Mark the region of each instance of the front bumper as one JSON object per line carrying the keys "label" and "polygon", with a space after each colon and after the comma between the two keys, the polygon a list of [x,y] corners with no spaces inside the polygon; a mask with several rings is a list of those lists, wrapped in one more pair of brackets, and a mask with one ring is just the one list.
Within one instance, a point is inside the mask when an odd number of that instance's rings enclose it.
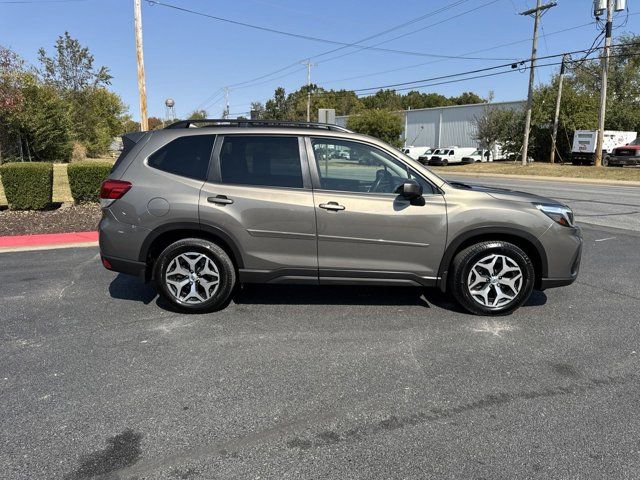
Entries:
{"label": "front bumper", "polygon": [[640,156],[610,156],[608,162],[610,166],[636,166],[640,165]]}
{"label": "front bumper", "polygon": [[430,166],[442,166],[449,163],[448,162],[448,161],[439,157],[431,157],[433,158],[429,159],[428,164]]}
{"label": "front bumper", "polygon": [[582,234],[579,227],[568,228],[555,224],[540,237],[540,240],[543,244],[547,257],[547,270],[545,276],[539,279],[536,285],[537,289],[542,290],[569,285],[577,279],[580,268],[583,246]]}

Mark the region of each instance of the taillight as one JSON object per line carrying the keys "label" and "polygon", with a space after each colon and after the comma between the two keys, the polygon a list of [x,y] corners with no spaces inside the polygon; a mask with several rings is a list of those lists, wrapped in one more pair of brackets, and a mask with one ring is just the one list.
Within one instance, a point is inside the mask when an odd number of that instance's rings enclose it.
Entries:
{"label": "taillight", "polygon": [[105,199],[112,200],[119,199],[129,191],[132,186],[131,182],[119,180],[113,180],[107,179],[102,183],[100,191],[100,199]]}

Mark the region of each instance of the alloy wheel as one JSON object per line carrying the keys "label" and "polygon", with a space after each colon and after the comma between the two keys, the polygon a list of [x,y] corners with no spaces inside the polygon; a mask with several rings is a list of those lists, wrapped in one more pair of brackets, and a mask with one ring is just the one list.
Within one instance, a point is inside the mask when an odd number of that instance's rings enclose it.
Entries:
{"label": "alloy wheel", "polygon": [[522,271],[517,262],[508,256],[501,254],[492,254],[482,258],[474,264],[470,270],[467,280],[467,288],[473,299],[482,306],[491,308],[504,307],[513,301],[518,295],[522,287],[524,279]]}
{"label": "alloy wheel", "polygon": [[169,262],[165,275],[165,282],[170,293],[178,300],[184,303],[195,304],[204,303],[213,297],[218,289],[220,284],[220,275],[217,267],[213,260],[203,253],[197,252],[186,252],[178,255]]}

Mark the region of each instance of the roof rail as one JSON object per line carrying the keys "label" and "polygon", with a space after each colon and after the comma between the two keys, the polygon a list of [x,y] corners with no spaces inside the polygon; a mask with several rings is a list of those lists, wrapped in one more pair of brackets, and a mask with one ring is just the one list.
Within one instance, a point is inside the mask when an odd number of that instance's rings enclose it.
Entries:
{"label": "roof rail", "polygon": [[175,122],[165,127],[165,129],[193,128],[214,127],[265,127],[288,128],[299,128],[322,129],[333,131],[351,133],[351,131],[343,127],[333,124],[310,122],[279,120],[262,120],[240,119],[193,119],[191,120],[183,120]]}

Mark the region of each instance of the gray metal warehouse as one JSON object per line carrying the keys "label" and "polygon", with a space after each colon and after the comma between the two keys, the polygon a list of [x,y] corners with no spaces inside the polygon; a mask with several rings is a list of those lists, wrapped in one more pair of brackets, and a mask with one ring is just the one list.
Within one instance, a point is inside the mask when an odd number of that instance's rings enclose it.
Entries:
{"label": "gray metal warehouse", "polygon": [[[475,125],[474,119],[482,115],[487,108],[513,109],[525,109],[526,101],[519,101],[499,102],[451,106],[410,110],[402,111],[405,126],[403,135],[404,141],[404,146],[416,146],[439,147],[451,146],[466,147],[478,147],[478,141],[474,139]],[[336,116],[336,124],[345,126],[348,116]]]}

